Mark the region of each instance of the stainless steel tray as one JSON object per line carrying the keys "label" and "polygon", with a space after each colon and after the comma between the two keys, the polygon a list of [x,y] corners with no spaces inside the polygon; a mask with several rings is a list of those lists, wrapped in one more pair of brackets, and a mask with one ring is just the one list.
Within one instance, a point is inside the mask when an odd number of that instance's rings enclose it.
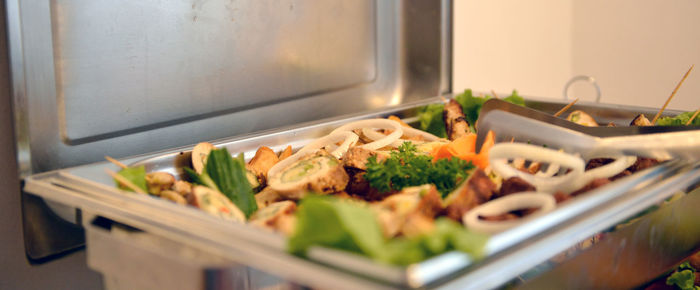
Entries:
{"label": "stainless steel tray", "polygon": [[[527,224],[493,236],[487,246],[488,257],[475,263],[465,254],[452,252],[406,267],[382,265],[363,257],[340,251],[317,247],[310,250],[308,260],[285,253],[285,240],[282,236],[249,226],[226,222],[191,207],[184,207],[149,197],[122,193],[114,188],[113,182],[103,169],[117,169],[111,164],[103,162],[34,175],[26,179],[25,191],[57,202],[76,207],[94,214],[198,249],[222,258],[265,271],[304,285],[347,288],[424,287],[440,286],[462,288],[488,288],[503,285],[589,237],[619,223],[682,190],[700,181],[700,165],[674,160],[638,173],[588,193]],[[416,121],[417,107],[438,101],[434,98],[393,108],[354,115],[344,116],[232,138],[214,141],[214,145],[227,147],[231,152],[242,152],[249,159],[260,145],[265,145],[279,151],[288,145],[298,148],[313,139],[322,136],[341,124],[352,120],[395,114],[410,122]],[[191,145],[155,153],[123,159],[124,164],[144,164],[148,171],[166,171],[179,175],[178,166],[187,158]],[[639,113],[652,113],[649,109],[584,103],[573,107],[591,112],[603,122],[625,123]],[[559,109],[565,103],[530,100],[528,106],[552,112]]]}

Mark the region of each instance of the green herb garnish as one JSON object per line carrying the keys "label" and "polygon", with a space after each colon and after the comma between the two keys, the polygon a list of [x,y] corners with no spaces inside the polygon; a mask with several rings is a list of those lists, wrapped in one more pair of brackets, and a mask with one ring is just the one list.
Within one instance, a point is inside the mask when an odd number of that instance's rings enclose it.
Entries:
{"label": "green herb garnish", "polygon": [[398,149],[398,151],[392,151],[390,157],[381,163],[373,156],[368,159],[366,173],[364,177],[369,181],[370,186],[382,192],[388,192],[402,189],[406,187],[427,184],[434,184],[443,197],[453,191],[461,181],[466,180],[469,174],[468,171],[474,167],[471,163],[458,158],[444,158],[432,163],[432,157],[427,155],[418,154],[415,146],[409,142],[405,142]]}
{"label": "green herb garnish", "polygon": [[202,174],[198,174],[189,168],[185,168],[185,172],[189,175],[190,179],[195,183],[207,186],[220,192],[228,198],[248,217],[257,210],[257,205],[252,188],[246,174],[245,164],[242,154],[235,158],[231,156],[226,148],[212,150],[209,154]]}
{"label": "green herb garnish", "polygon": [[674,286],[674,285],[683,290],[696,290],[700,289],[700,286],[695,286],[694,282],[695,280],[695,274],[696,270],[687,262],[680,264],[674,273],[667,278],[666,283],[667,285]]}
{"label": "green herb garnish", "polygon": [[[125,168],[119,171],[118,174],[126,179],[130,181],[135,185],[143,190],[143,192],[148,192],[148,190],[145,176],[146,176],[145,166],[139,166],[137,167],[131,167]],[[132,191],[130,188],[122,185],[117,181],[115,180],[117,187],[124,190]]]}

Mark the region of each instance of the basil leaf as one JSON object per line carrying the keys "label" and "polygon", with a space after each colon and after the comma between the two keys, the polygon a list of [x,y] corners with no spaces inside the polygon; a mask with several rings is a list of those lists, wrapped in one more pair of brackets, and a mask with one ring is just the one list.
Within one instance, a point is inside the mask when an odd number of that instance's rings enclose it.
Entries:
{"label": "basil leaf", "polygon": [[192,182],[196,184],[203,185],[216,190],[219,191],[218,187],[210,177],[204,171],[201,175],[192,169],[184,166],[184,170]]}
{"label": "basil leaf", "polygon": [[[140,166],[138,167],[131,167],[125,168],[119,171],[118,174],[123,177],[130,181],[135,185],[140,188],[145,192],[148,192],[145,175],[146,176],[145,166]],[[131,189],[127,187],[122,185],[117,181],[115,180],[117,187],[125,190],[132,191]]]}
{"label": "basil leaf", "polygon": [[215,149],[210,152],[203,172],[199,177],[199,182],[211,187],[208,183],[213,183],[219,191],[227,197],[248,217],[257,210],[257,205],[254,194],[246,175],[246,171],[242,155],[235,159],[231,156],[226,148]]}

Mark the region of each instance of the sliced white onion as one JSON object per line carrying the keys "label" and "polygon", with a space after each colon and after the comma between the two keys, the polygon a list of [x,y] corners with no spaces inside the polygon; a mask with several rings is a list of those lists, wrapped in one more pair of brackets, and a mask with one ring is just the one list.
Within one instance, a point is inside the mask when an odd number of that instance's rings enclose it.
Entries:
{"label": "sliced white onion", "polygon": [[372,128],[376,128],[394,130],[391,134],[387,135],[380,139],[363,145],[360,147],[371,150],[376,150],[391,144],[403,135],[403,130],[401,124],[395,121],[384,119],[369,119],[367,120],[362,120],[349,123],[342,126],[332,131],[331,134],[346,131],[352,131],[353,129]]}
{"label": "sliced white onion", "polygon": [[561,168],[559,165],[560,164],[556,164],[550,163],[546,171],[540,171],[535,174],[537,176],[547,177],[551,177],[558,173]]}
{"label": "sliced white onion", "polygon": [[[357,142],[359,138],[356,134],[350,131],[342,131],[338,132],[333,132],[330,134],[320,138],[306,145],[301,149],[297,153],[307,154],[328,146],[335,149],[329,153],[337,158],[341,158],[347,150]],[[342,141],[341,145],[336,147],[336,143]]]}
{"label": "sliced white onion", "polygon": [[[425,140],[421,142],[430,142],[442,139],[425,131],[403,126],[402,128],[404,131],[403,136],[408,136],[410,137],[415,136],[419,136]],[[387,136],[370,128],[362,128],[362,132],[365,136],[374,141],[379,140]],[[405,142],[413,142],[416,140],[398,139],[390,144],[390,146],[395,148],[401,146]]]}
{"label": "sliced white onion", "polygon": [[403,131],[403,135],[411,137],[412,136],[421,136],[426,142],[437,141],[443,138],[441,138],[425,131],[417,129],[410,127],[406,127],[404,126],[402,127]]}
{"label": "sliced white onion", "polygon": [[331,144],[334,144],[343,140],[343,143],[330,153],[332,155],[337,158],[342,157],[349,147],[353,145],[358,141],[359,137],[351,131],[341,131],[339,132],[335,132],[315,140],[304,147],[294,154],[277,163],[268,170],[268,177],[274,176],[293,163],[297,161],[301,158]]}
{"label": "sliced white onion", "polygon": [[[536,187],[539,192],[555,192],[559,190],[568,193],[575,190],[576,183],[574,181],[582,176],[585,167],[585,163],[581,158],[562,152],[534,145],[518,143],[500,143],[493,146],[489,152],[489,161],[494,171],[505,179],[515,176],[519,177]],[[538,161],[553,164],[558,164],[572,170],[563,176],[556,176],[550,177],[538,176],[518,170],[507,163],[507,159],[522,158],[534,161]]]}
{"label": "sliced white onion", "polygon": [[617,156],[605,157],[615,159],[615,161],[600,167],[595,168],[584,172],[583,176],[577,181],[576,188],[581,188],[595,179],[602,178],[609,178],[614,176],[618,174],[634,164],[638,158],[635,156],[629,156],[619,155]]}
{"label": "sliced white onion", "polygon": [[[552,195],[548,193],[532,192],[523,192],[508,195],[488,202],[478,206],[464,214],[462,221],[468,229],[485,233],[494,234],[511,228],[517,226],[530,219],[551,211],[556,207],[556,201]],[[516,220],[494,221],[481,220],[478,216],[494,216],[503,214],[515,210],[529,208],[533,208],[538,207],[537,211],[525,217]]]}

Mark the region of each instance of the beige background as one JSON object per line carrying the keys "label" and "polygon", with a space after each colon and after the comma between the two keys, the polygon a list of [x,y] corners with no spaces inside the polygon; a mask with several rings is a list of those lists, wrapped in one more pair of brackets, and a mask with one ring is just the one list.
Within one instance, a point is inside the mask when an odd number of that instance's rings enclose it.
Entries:
{"label": "beige background", "polygon": [[[700,1],[674,1],[628,0],[606,1],[541,0],[529,1],[506,0],[488,1],[454,1],[454,40],[453,91],[458,92],[468,87],[478,91],[494,91],[505,94],[515,88],[523,95],[561,99],[565,83],[574,75],[589,75],[596,78],[602,90],[602,103],[631,104],[652,107],[660,107],[691,64],[700,65]],[[700,66],[692,72],[671,103],[670,108],[689,110],[700,108]],[[577,83],[571,91],[583,99],[593,99],[594,91],[584,83]]]}

